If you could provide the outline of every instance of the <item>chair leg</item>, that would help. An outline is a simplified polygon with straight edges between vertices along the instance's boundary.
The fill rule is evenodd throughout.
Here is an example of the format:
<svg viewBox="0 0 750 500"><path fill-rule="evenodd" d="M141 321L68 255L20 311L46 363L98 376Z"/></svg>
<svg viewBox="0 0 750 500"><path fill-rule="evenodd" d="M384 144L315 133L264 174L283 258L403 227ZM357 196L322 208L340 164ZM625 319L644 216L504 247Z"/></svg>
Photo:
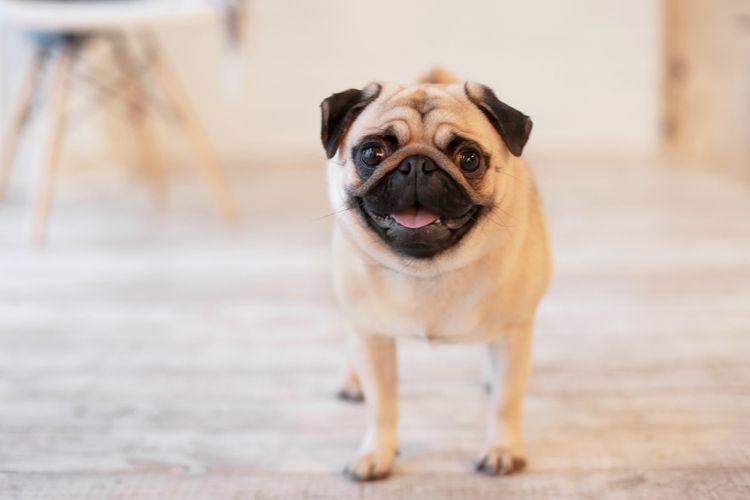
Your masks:
<svg viewBox="0 0 750 500"><path fill-rule="evenodd" d="M40 180L39 188L34 201L32 236L34 243L41 245L46 241L48 223L51 207L55 182L59 166L60 156L64 138L65 120L72 68L76 52L75 47L61 47L53 83L53 89L50 114L51 127L45 165Z"/></svg>
<svg viewBox="0 0 750 500"><path fill-rule="evenodd" d="M223 217L229 220L238 219L239 213L236 204L215 152L207 136L200 120L190 103L188 97L175 73L165 60L158 48L156 40L153 36L148 36L148 48L159 80L168 100L180 117L188 134L189 143L194 149L200 170L211 190L218 210Z"/></svg>
<svg viewBox="0 0 750 500"><path fill-rule="evenodd" d="M122 36L117 36L112 42L115 59L124 80L128 109L139 146L139 155L155 200L160 203L164 203L167 195L165 177L165 171L162 159L157 148L148 114L146 99L141 77L137 72L127 44L127 40Z"/></svg>
<svg viewBox="0 0 750 500"><path fill-rule="evenodd" d="M38 47L33 55L15 107L10 118L4 135L0 160L0 200L2 200L6 192L10 177L16 152L24 127L27 122L39 84L41 74L47 58L47 49L43 47Z"/></svg>

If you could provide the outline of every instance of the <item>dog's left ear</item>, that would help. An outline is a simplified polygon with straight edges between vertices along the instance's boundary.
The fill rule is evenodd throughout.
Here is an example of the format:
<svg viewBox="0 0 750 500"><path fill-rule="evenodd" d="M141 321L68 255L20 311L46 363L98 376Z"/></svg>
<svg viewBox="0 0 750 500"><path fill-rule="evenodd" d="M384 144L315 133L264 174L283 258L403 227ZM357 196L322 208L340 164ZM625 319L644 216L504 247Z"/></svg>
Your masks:
<svg viewBox="0 0 750 500"><path fill-rule="evenodd" d="M530 118L524 114L499 100L490 88L474 82L466 82L465 91L467 96L483 113L500 135L513 156L520 156L528 140L533 124Z"/></svg>
<svg viewBox="0 0 750 500"><path fill-rule="evenodd" d="M328 158L332 158L336 153L340 144L354 120L365 108L369 104L377 98L381 90L381 86L373 82L362 90L351 89L332 95L321 102L321 139Z"/></svg>

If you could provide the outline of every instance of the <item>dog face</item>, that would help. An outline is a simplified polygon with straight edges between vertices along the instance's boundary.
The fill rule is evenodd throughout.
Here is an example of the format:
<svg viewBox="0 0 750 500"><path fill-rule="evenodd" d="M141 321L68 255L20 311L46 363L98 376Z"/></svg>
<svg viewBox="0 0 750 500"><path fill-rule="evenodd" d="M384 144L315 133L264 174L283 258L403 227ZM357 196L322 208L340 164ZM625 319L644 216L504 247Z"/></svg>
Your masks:
<svg viewBox="0 0 750 500"><path fill-rule="evenodd" d="M340 220L365 251L386 265L411 262L465 259L478 255L500 237L496 231L481 230L491 220L496 224L504 197L510 194L513 182L513 159L521 155L533 124L527 116L498 100L493 91L482 85L470 82L465 84L416 84L405 86L389 83L373 83L361 90L352 89L331 96L322 102L322 141L329 159L329 188L334 207Z"/></svg>

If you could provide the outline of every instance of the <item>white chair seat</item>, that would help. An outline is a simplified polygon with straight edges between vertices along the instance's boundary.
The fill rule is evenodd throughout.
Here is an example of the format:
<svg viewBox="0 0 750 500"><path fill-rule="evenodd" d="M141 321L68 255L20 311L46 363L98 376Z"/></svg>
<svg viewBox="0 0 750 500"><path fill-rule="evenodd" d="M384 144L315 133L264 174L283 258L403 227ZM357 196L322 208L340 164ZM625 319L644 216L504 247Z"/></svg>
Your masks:
<svg viewBox="0 0 750 500"><path fill-rule="evenodd" d="M208 0L150 0L70 1L30 0L0 0L0 22L33 31L64 31L69 32L118 29L149 28L157 25L161 27L169 23L188 22L207 15L216 16L219 9Z"/></svg>

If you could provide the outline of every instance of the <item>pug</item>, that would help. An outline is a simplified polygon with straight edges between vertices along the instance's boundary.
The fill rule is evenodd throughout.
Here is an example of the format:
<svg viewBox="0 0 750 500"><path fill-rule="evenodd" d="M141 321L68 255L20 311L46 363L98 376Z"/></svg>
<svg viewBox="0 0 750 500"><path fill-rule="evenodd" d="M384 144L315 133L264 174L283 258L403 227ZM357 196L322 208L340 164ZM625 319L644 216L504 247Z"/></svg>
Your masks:
<svg viewBox="0 0 750 500"><path fill-rule="evenodd" d="M486 344L494 371L492 378L492 402L486 440L475 469L490 475L506 475L522 469L526 464L522 428L522 405L530 369L530 352L535 311L551 277L551 262L545 218L533 177L521 156L533 127L529 117L500 100L489 87L473 82L459 83L441 71L413 84L379 82L333 94L322 102L322 142L328 159L327 168L329 194L335 215L333 242L333 280L336 297L352 329L349 341L350 367L340 394L341 398L366 401L366 432L358 451L343 473L355 482L387 478L398 452L397 425L398 417L396 339L413 337L435 342L473 342Z"/></svg>

